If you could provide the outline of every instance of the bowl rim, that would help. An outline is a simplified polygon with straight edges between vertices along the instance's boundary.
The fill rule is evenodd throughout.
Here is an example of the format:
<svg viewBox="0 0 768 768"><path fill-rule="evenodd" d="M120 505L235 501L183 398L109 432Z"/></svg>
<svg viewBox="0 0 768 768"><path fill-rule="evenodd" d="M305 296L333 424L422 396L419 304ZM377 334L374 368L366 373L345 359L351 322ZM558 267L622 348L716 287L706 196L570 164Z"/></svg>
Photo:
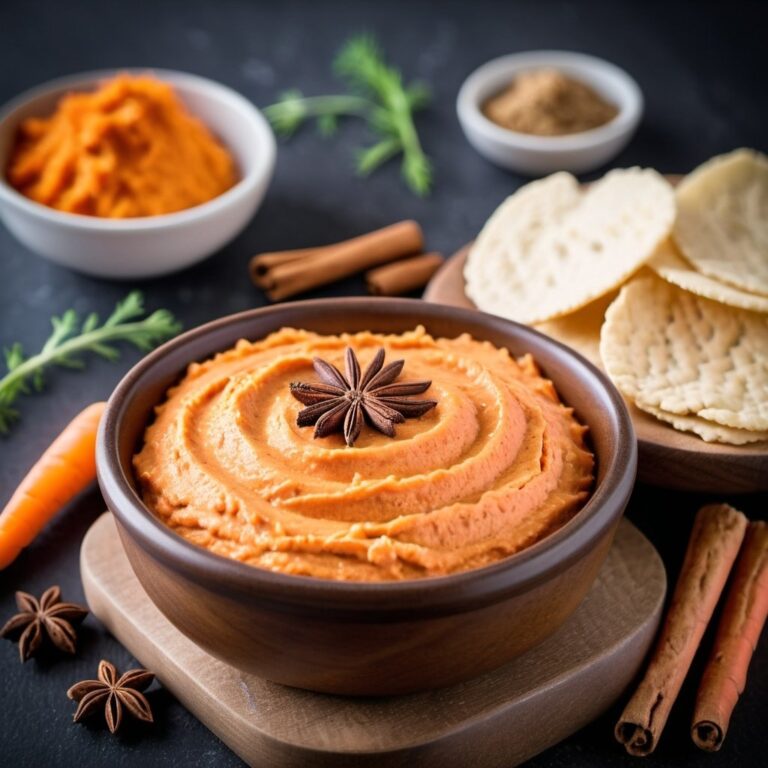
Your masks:
<svg viewBox="0 0 768 768"><path fill-rule="evenodd" d="M520 149L543 154L594 149L633 131L641 118L644 106L644 99L638 83L628 72L609 61L592 55L574 51L549 49L519 52L503 55L485 62L470 73L461 85L456 102L456 108L460 121L486 138L513 149ZM577 70L590 85L609 78L618 84L622 92L617 115L605 124L586 131L556 136L541 136L514 131L498 125L488 118L480 108L478 94L490 80L496 80L501 71L508 70L510 76L522 69L546 67L567 66Z"/></svg>
<svg viewBox="0 0 768 768"><path fill-rule="evenodd" d="M63 95L70 90L82 90L123 73L134 75L149 74L179 89L195 89L231 106L250 122L254 130L253 142L261 148L255 162L232 187L209 201L171 213L116 219L88 215L57 210L26 197L9 184L6 177L7 156L0 158L0 201L13 205L30 215L40 217L52 223L71 229L121 233L126 232L164 230L215 216L223 210L247 198L272 171L275 163L277 148L273 131L261 111L249 100L231 87L202 76L181 71L156 67L130 67L93 70L59 77L29 88L0 106L0 126L4 125L16 112L35 100L59 93ZM224 144L230 153L233 149Z"/></svg>
<svg viewBox="0 0 768 768"><path fill-rule="evenodd" d="M637 445L629 412L619 392L605 374L572 349L526 326L475 310L455 308L414 299L375 297L342 297L289 302L249 310L214 320L181 334L148 354L123 377L110 397L99 427L96 452L99 486L117 521L146 553L182 575L222 595L243 594L249 598L284 610L319 611L333 610L356 614L367 613L399 615L414 610L420 615L453 613L477 608L528 589L549 577L553 568L565 568L599 540L619 520L633 488L636 473ZM320 312L363 309L370 311L372 305L391 315L414 312L422 315L424 323L449 316L490 325L489 332L493 329L516 336L524 346L526 339L551 348L555 356L580 366L611 406L614 453L605 469L603 480L574 518L553 533L516 554L482 567L447 575L390 582L339 581L270 571L217 555L182 538L162 522L141 501L122 468L119 453L119 430L130 400L153 367L166 356L207 335L270 314L289 317L296 308ZM274 329L291 324L281 319Z"/></svg>

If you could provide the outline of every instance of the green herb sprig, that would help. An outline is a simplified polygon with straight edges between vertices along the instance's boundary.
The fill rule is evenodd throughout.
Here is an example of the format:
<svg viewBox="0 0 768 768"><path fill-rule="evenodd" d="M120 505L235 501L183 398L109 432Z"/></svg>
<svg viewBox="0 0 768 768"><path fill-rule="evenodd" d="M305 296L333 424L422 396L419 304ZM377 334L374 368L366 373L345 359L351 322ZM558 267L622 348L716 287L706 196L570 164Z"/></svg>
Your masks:
<svg viewBox="0 0 768 768"><path fill-rule="evenodd" d="M0 380L0 434L7 434L19 414L13 405L19 397L43 389L44 371L50 364L81 370L86 365L79 355L84 352L92 352L111 361L118 359L121 353L113 345L118 342L128 342L145 351L178 333L182 327L169 311L161 309L140 320L144 313L143 298L139 291L133 291L121 300L104 323L100 325L99 317L94 313L89 314L82 323L73 308L51 319L53 330L40 352L30 357L25 355L20 343L15 343L4 351L7 373Z"/></svg>
<svg viewBox="0 0 768 768"><path fill-rule="evenodd" d="M426 85L416 82L404 86L400 71L387 64L376 41L370 35L358 35L346 42L335 59L334 70L347 84L351 92L347 94L305 97L299 90L284 92L278 102L265 108L264 112L278 134L289 137L307 120L316 119L319 132L330 137L336 130L341 117L356 117L364 119L379 139L375 144L358 152L356 166L359 174L366 176L394 157L402 154L401 173L408 187L419 196L428 195L432 184L432 165L422 148L413 120L413 113L425 107L430 100L430 92Z"/></svg>

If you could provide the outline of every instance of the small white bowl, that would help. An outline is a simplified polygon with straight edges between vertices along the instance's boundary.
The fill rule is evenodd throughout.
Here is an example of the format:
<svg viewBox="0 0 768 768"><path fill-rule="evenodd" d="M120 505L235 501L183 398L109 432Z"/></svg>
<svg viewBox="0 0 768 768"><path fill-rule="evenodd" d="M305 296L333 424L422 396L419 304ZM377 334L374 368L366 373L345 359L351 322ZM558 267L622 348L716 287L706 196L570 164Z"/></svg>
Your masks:
<svg viewBox="0 0 768 768"><path fill-rule="evenodd" d="M265 118L249 101L230 88L207 79L175 71L148 68L99 71L57 79L26 92L0 110L0 217L11 232L27 247L45 258L89 275L117 279L145 278L173 272L199 261L220 249L245 227L260 205L272 176L276 151L274 135ZM200 118L227 147L237 163L240 180L229 190L206 203L171 214L123 219L110 219L62 212L28 199L9 185L5 179L5 171L18 126L26 117L51 115L60 98L70 91L93 90L100 82L124 71L136 73L151 73L171 85L192 114Z"/></svg>
<svg viewBox="0 0 768 768"><path fill-rule="evenodd" d="M463 83L457 98L458 116L467 139L478 152L497 165L528 175L537 176L563 170L579 173L594 169L608 162L624 148L634 134L643 112L643 98L639 87L633 78L616 66L604 60L584 54L561 51L535 51L508 55L492 60L474 71ZM544 68L553 68L592 87L598 94L618 107L617 117L604 125L588 131L560 136L538 136L516 132L497 125L483 114L481 107L488 98L500 92L520 73Z"/></svg>

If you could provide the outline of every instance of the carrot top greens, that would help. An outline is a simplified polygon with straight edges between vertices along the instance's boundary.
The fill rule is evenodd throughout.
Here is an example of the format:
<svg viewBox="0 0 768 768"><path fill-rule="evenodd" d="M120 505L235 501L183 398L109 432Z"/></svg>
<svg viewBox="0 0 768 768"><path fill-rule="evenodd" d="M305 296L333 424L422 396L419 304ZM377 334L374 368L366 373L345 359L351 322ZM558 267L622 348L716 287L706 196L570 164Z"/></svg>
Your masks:
<svg viewBox="0 0 768 768"><path fill-rule="evenodd" d="M180 331L181 326L170 312L164 309L158 310L143 319L139 319L144 314L143 297L139 291L133 291L117 304L111 315L102 325L97 314L91 312L82 323L73 308L52 319L53 331L39 352L32 356L26 356L20 343L15 343L4 350L7 373L0 380L0 434L7 434L19 414L13 405L19 397L43 389L45 367L52 365L81 369L86 366L80 355L84 352L91 352L113 361L119 358L121 352L113 345L118 342L129 342L145 352Z"/></svg>
<svg viewBox="0 0 768 768"><path fill-rule="evenodd" d="M360 175L366 176L395 156L402 155L401 174L407 186L420 197L428 194L432 184L432 165L422 148L413 119L413 113L423 108L429 101L430 91L423 83L415 82L404 84L400 71L387 63L377 42L370 35L358 35L347 41L335 59L334 69L349 87L349 93L306 97L298 89L282 93L280 101L265 108L264 112L277 133L288 137L308 120L315 118L322 135L331 135L336 129L339 118L352 116L364 119L379 141L357 153L357 170Z"/></svg>

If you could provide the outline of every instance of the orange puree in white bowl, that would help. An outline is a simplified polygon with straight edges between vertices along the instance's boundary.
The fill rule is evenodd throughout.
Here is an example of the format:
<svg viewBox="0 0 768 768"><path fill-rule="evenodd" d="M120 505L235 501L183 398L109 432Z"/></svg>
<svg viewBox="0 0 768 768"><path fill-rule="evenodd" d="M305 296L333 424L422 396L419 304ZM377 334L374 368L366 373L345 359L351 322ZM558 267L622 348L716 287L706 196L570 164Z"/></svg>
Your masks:
<svg viewBox="0 0 768 768"><path fill-rule="evenodd" d="M122 218L152 216L180 211L211 200L232 187L238 181L235 163L229 152L199 119L188 112L170 85L150 76L120 74L102 84L96 91L69 93L61 99L53 116L27 118L20 125L15 146L7 166L7 181L26 197L61 211L107 218Z"/></svg>

